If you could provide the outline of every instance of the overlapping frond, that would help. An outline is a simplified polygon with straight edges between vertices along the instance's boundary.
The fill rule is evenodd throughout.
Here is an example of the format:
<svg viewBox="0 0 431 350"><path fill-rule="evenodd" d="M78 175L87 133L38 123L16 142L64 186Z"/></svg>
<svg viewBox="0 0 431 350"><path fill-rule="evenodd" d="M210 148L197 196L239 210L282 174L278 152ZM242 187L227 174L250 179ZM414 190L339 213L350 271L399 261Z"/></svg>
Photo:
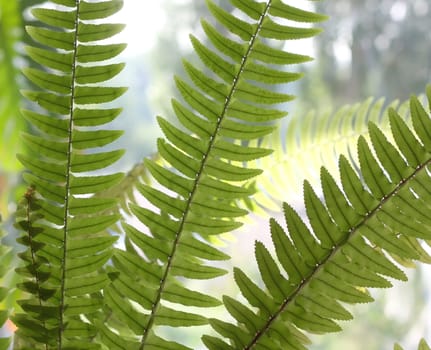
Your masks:
<svg viewBox="0 0 431 350"><path fill-rule="evenodd" d="M355 170L345 156L339 157L340 186L324 167L321 171L321 183L324 200L319 199L308 181L304 185L304 199L309 225L286 203L283 208L288 230L288 234L274 219L271 219L271 234L275 249L274 255L261 243L256 241L255 254L265 291L239 269L235 269L234 275L242 294L251 306L228 297L224 297L224 303L229 313L237 320L237 324L219 321L215 319L210 321L213 328L227 340L205 335L203 339L209 349L305 349L306 338L302 331L321 333L340 331L337 320L347 320L352 317L341 303L361 303L373 301L366 288L386 288L391 286L389 278L407 280L406 276L395 261L410 261L417 260L430 263L431 258L421 246L420 241L431 242L431 209L430 205L431 165L431 117L415 96L410 99L410 110L413 127L409 128L393 108L388 111L394 144L390 142L374 122L369 123L370 144L363 136L359 137L357 150L360 166L360 174ZM427 90L429 109L431 105L431 86Z"/></svg>
<svg viewBox="0 0 431 350"><path fill-rule="evenodd" d="M143 161L134 165L125 175L122 180L110 188L97 194L95 197L108 198L114 198L118 200L118 207L112 211L124 210L127 214L131 214L129 208L130 203L136 204L138 202L137 191L136 187L142 184L151 185L151 180L149 172ZM156 154L151 157L155 162L160 157Z"/></svg>
<svg viewBox="0 0 431 350"><path fill-rule="evenodd" d="M25 76L40 89L36 91L23 91L26 97L35 103L33 110L24 110L23 115L35 130L35 134L24 134L23 139L29 150L29 155L19 155L19 159L29 171L23 177L30 187L23 201L17 223L23 234L18 241L28 248L21 256L24 265L17 270L23 278L20 288L29 294L29 298L19 301L24 313L16 315L14 319L19 328L17 335L34 341L35 349L43 345L43 349L97 349L99 345L91 343L98 330L81 315L89 315L104 306L102 300L94 297L110 280L110 276L101 270L112 254L112 246L116 238L102 232L118 219L118 215L104 214L106 210L116 204L115 200L93 197L96 192L106 190L122 178L121 173L100 175L100 170L116 162L122 156L123 150L99 151L102 147L114 141L121 135L120 131L103 129L102 125L111 121L120 113L120 109L106 107L105 103L113 101L124 93L125 88L108 86L104 83L122 71L123 64L104 62L124 50L124 45L103 43L98 41L108 39L122 30L123 25L104 23L105 18L118 11L122 5L122 0L95 2L80 0L52 0L49 7L32 9L32 13L43 25L27 27L27 32L38 45L27 48L27 54L41 66L23 69Z"/></svg>
<svg viewBox="0 0 431 350"><path fill-rule="evenodd" d="M205 324L207 319L199 315L171 309L165 302L190 306L210 307L220 304L215 298L184 288L177 278L205 279L214 278L224 274L225 270L205 264L205 260L214 261L228 259L227 255L207 243L212 236L233 230L241 225L237 220L247 212L232 205L233 201L249 196L253 192L241 185L262 172L258 169L244 167L245 162L268 155L271 150L247 146L248 141L264 136L273 130L272 122L286 115L276 105L291 100L292 96L274 90L272 86L298 79L301 75L285 71L283 66L308 61L309 57L291 53L280 48L280 41L308 38L320 31L305 25L295 27L285 24L286 20L292 22L318 22L326 17L289 6L279 0L269 0L264 2L232 0L231 4L239 13L228 12L211 0L206 2L217 26L203 19L202 27L212 47L191 36L192 46L204 65L201 69L185 60L184 64L189 80L176 77L175 81L183 101L173 100L172 105L179 123L175 125L160 117L158 122L166 138L158 140L158 153L169 166L164 167L149 159L145 164L162 189L141 185L137 188L156 209L151 210L132 204L131 211L149 230L143 233L131 225L124 225L127 249L117 251L114 257L115 266L121 271L120 276L106 289L107 302L119 319L130 327L138 338L136 342L127 345L110 329L104 328L104 336L110 349L186 349L182 345L162 340L154 331L155 326L162 325L177 327ZM136 302L140 304L139 310L133 307Z"/></svg>
<svg viewBox="0 0 431 350"><path fill-rule="evenodd" d="M406 121L409 115L407 112L408 102L401 104L397 101L393 101L383 109L385 103L384 99L374 100L370 98L360 103L344 106L333 113L324 113L310 112L305 115L298 114L290 117L286 132L275 133L267 137L261 142L262 146L272 148L277 151L267 157L256 162L264 169L264 173L255 181L258 191L253 197L253 203L266 210L277 210L285 198L300 198L302 191L302 184L305 179L313 185L319 184L319 169L323 165L331 174L335 174L338 168L337 162L340 154L345 154L356 165L358 161L355 151L357 138L362 135L368 139L367 132L367 125L369 121L376 123L382 130L386 131L390 129L387 113L389 108L394 108ZM256 206L254 211L259 212Z"/></svg>

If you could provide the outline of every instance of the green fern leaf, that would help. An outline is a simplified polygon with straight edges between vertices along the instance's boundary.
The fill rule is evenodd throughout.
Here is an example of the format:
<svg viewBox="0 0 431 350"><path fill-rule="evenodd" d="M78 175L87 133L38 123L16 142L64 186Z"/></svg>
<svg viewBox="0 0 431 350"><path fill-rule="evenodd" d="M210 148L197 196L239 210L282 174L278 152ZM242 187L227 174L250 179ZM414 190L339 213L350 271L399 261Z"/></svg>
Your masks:
<svg viewBox="0 0 431 350"><path fill-rule="evenodd" d="M275 134L265 138L262 143L263 147L272 148L277 151L270 157L256 161L255 166L265 169L264 175L258 178L256 185L259 190L253 198L255 203L254 210L264 209L277 210L284 198L299 198L302 190L302 183L306 179L313 185L318 185L319 173L317 169L324 165L331 174L335 174L339 166L337 159L340 154L346 154L346 159L351 159L356 167L358 163L358 155L355 150L357 138L361 135L370 140L366 129L368 121L372 121L384 131L389 130L395 121L391 120L390 107L396 109L403 118L393 128L402 128L406 132L404 141L400 139L396 142L398 147L404 147L403 150L409 158L415 156L407 149L412 147L419 156L421 149L408 134L407 129L411 123L406 112L407 103L400 104L394 100L387 108L383 109L384 99L376 100L368 99L361 103L343 107L334 113L317 114L312 111L306 115L296 115L291 117L285 134ZM361 190L358 186L358 200L370 200L369 195ZM286 176L290 178L287 187ZM404 146L397 144L401 142L405 143ZM357 201L355 205L360 205ZM302 171L298 172L299 167ZM312 168L309 164L313 164Z"/></svg>
<svg viewBox="0 0 431 350"><path fill-rule="evenodd" d="M102 61L114 57L123 49L123 45L106 45L98 42L114 35L123 29L123 25L106 23L89 24L83 21L104 19L122 7L122 1L115 0L95 3L80 1L57 0L52 2L65 6L57 9L35 8L31 12L43 24L38 27L28 27L27 31L39 47L27 47L27 53L42 67L25 69L23 74L41 90L24 91L23 95L40 106L37 112L26 110L22 114L36 129L35 134L25 134L24 139L30 154L17 156L30 172L24 175L24 179L31 185L31 190L25 196L17 224L24 234L18 241L28 249L20 256L25 265L16 271L22 275L23 281L18 287L29 294L20 304L25 314L17 314L14 319L19 328L16 336L25 338L35 346L44 344L45 348L72 349L99 349L101 345L96 343L97 329L90 321L100 314L103 307L101 300L90 297L99 293L115 277L102 269L113 254L112 246L117 238L105 233L106 229L119 219L119 215L106 213L117 204L116 200L94 197L95 193L107 190L122 178L122 174L96 175L90 173L107 167L119 159L124 152L119 150L94 153L93 149L104 147L117 139L122 133L118 131L100 129L100 125L110 122L120 113L120 109L105 109L103 104L114 100L124 93L125 88L94 85L111 79L123 69L123 64L100 65ZM91 46L82 44L92 41Z"/></svg>
<svg viewBox="0 0 431 350"><path fill-rule="evenodd" d="M414 248L420 246L420 239L430 240L431 226L429 206L425 204L422 195L430 185L429 166L431 160L426 148L430 135L423 131L423 126L430 123L431 117L415 96L409 100L413 127L408 127L400 116L392 109L388 110L394 145L373 122L369 122L370 145L363 136L359 137L358 145L360 177L345 156L340 157L341 188L325 168L321 169L321 181L323 200L319 199L308 182L303 186L307 214L312 232L294 210L285 203L284 210L288 233L271 218L271 233L275 247L275 258L262 243L256 241L255 256L266 291L261 289L237 268L235 278L243 296L253 308L244 303L227 297L223 299L226 309L239 325L213 320L209 323L227 342L206 336L202 339L209 349L223 348L226 343L234 344L235 348L247 349L258 348L267 349L303 348L307 341L295 329L315 333L325 333L339 331L338 320L351 319L350 315L339 302L352 303L363 303L373 301L366 288L386 288L391 286L388 277L407 281L406 276L394 261L410 262L414 260L429 262L430 257Z"/></svg>
<svg viewBox="0 0 431 350"><path fill-rule="evenodd" d="M254 191L243 183L261 174L261 169L247 166L245 162L267 156L272 151L261 147L254 147L248 143L274 130L274 122L286 114L277 105L292 99L290 95L277 92L269 85L294 81L301 76L296 73L287 73L279 64L296 64L309 60L308 57L292 54L279 49L279 40L288 40L315 35L319 31L311 28L297 28L278 25L269 18L290 18L279 2L276 14L269 15L273 2L231 1L232 5L242 12L242 17L226 11L213 1L208 0L207 5L217 25L202 20L202 27L213 48L209 48L192 35L191 42L204 67L199 67L187 61L183 63L188 79L176 77L175 82L182 100L173 100L172 105L179 122L174 124L160 117L158 121L165 137L157 142L161 161L146 160L144 165L152 176L163 188L159 189L138 185L138 189L155 208L149 209L130 204L130 210L146 228L144 232L125 224L126 251L117 251L113 260L120 273L120 278L106 289L116 288L124 299L124 309L118 304L107 305L123 316L128 313L128 301L148 298L140 310L141 330L133 329L141 348L163 349L163 344L151 343L162 316L163 324L175 327L187 324L202 324L208 322L187 311L177 317L171 310L164 315L164 301L191 306L202 306L208 303L217 304L214 298L190 292L197 297L173 296L169 287L179 285L180 278L209 279L223 275L227 271L210 265L203 260L225 260L228 256L208 244L214 236L237 229L241 224L237 219L247 211L234 207L233 202L250 196ZM126 280L124 276L134 276L134 283L147 291L136 294L136 289L118 285ZM324 18L290 8L297 17L301 14L312 23Z"/></svg>

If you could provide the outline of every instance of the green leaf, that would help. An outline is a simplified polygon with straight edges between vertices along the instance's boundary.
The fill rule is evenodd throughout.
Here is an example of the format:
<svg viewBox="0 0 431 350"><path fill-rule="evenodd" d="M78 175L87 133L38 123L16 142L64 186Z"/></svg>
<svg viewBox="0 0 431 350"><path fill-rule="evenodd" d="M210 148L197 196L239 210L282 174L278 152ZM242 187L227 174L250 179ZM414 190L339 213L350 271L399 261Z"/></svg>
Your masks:
<svg viewBox="0 0 431 350"><path fill-rule="evenodd" d="M424 161L426 157L424 148L419 142L414 135L410 130L406 124L395 110L389 108L388 114L389 114L391 129L395 140L400 150L405 157L410 167L414 168Z"/></svg>
<svg viewBox="0 0 431 350"><path fill-rule="evenodd" d="M223 124L220 130L220 135L223 136L233 138L246 140L250 140L262 137L269 134L276 128L272 126L261 126L251 125L231 120L226 120ZM262 148L255 148L255 151L260 153L266 150ZM248 149L252 149L252 147L243 147L244 151ZM266 156L269 154L270 150L267 150Z"/></svg>
<svg viewBox="0 0 431 350"><path fill-rule="evenodd" d="M103 109L85 109L75 108L73 114L74 112L74 122L76 126L96 126L100 125L105 124L115 119L121 112L121 108Z"/></svg>
<svg viewBox="0 0 431 350"><path fill-rule="evenodd" d="M107 45L78 45L77 51L76 58L78 62L83 63L98 62L110 59L116 56L122 52L126 48L126 44L111 44Z"/></svg>
<svg viewBox="0 0 431 350"><path fill-rule="evenodd" d="M192 179L198 171L200 165L199 161L187 155L175 147L168 143L163 139L158 139L157 142L160 155L168 162L183 174Z"/></svg>
<svg viewBox="0 0 431 350"><path fill-rule="evenodd" d="M265 66L261 64L256 64L248 60L244 68L244 78L271 84L277 84L291 82L299 79L302 75L299 73L294 73L276 70Z"/></svg>
<svg viewBox="0 0 431 350"><path fill-rule="evenodd" d="M214 145L214 151L215 155L219 156L226 159L235 161L248 160L254 160L269 155L273 150L263 148L253 147L246 147L234 144L232 144L222 140L217 140Z"/></svg>
<svg viewBox="0 0 431 350"><path fill-rule="evenodd" d="M107 39L122 31L126 25L120 24L88 24L80 22L78 25L78 37L80 42L89 42Z"/></svg>
<svg viewBox="0 0 431 350"><path fill-rule="evenodd" d="M256 20L258 20L261 16L261 15L265 10L265 8L264 3L260 2L251 1L237 0L231 0L231 3L236 7L245 13L252 18Z"/></svg>
<svg viewBox="0 0 431 350"><path fill-rule="evenodd" d="M72 66L73 57L72 53L68 52L58 52L54 51L30 46L26 46L25 49L26 53L36 62L44 66L63 72L69 72Z"/></svg>
<svg viewBox="0 0 431 350"><path fill-rule="evenodd" d="M74 172L84 172L101 169L107 167L115 162L121 158L124 153L124 150L115 150L117 151L103 152L91 154L79 154L75 153L72 157L71 166L71 170Z"/></svg>
<svg viewBox="0 0 431 350"><path fill-rule="evenodd" d="M273 48L257 40L250 54L250 58L266 63L281 64L285 65L303 63L311 61L312 59L311 57L307 56L290 53L279 49Z"/></svg>
<svg viewBox="0 0 431 350"><path fill-rule="evenodd" d="M167 170L153 162L149 160L145 160L145 164L151 173L156 179L159 183L177 193L181 195L185 198L187 198L189 194L192 187L192 182L188 179L182 177Z"/></svg>
<svg viewBox="0 0 431 350"><path fill-rule="evenodd" d="M384 193L389 193L393 187L391 185L388 179L387 179L372 153L366 141L363 137L360 137L358 143L358 148L359 160L362 168L367 170L363 173L364 179L367 185L370 189L375 198L379 198L383 197Z"/></svg>
<svg viewBox="0 0 431 350"><path fill-rule="evenodd" d="M108 1L104 1L97 3L90 2L86 1L82 1L80 4L80 20L89 20L102 19L112 15L118 12L123 6L123 0L110 0Z"/></svg>
<svg viewBox="0 0 431 350"><path fill-rule="evenodd" d="M105 288L104 293L105 299L107 304L115 311L117 316L124 322L128 325L133 332L137 334L142 334L143 328L147 321L147 316L137 312L129 302L121 297L114 288Z"/></svg>
<svg viewBox="0 0 431 350"><path fill-rule="evenodd" d="M128 238L135 244L144 251L147 255L152 257L161 259L165 259L169 256L170 250L167 242L157 240L148 235L140 233L136 228L127 224L124 224L123 227L125 231Z"/></svg>
<svg viewBox="0 0 431 350"><path fill-rule="evenodd" d="M189 306L206 307L211 307L218 306L222 303L213 297L185 288L178 284L172 282L167 284L167 285L163 292L163 298L171 302Z"/></svg>
<svg viewBox="0 0 431 350"><path fill-rule="evenodd" d="M161 267L155 264L147 263L143 264L141 259L129 252L121 251L117 250L114 255L113 260L124 266L128 270L130 276L136 276L146 280L148 284L149 283L157 286L159 284L162 277L162 272Z"/></svg>
<svg viewBox="0 0 431 350"><path fill-rule="evenodd" d="M66 261L66 273L68 274L69 278L78 277L82 278L83 275L91 273L96 271L106 263L112 255L112 251L106 251L99 254L82 257L78 260L71 257Z"/></svg>
<svg viewBox="0 0 431 350"><path fill-rule="evenodd" d="M176 276L182 276L187 278L200 279L210 279L225 275L227 271L223 269L210 266L203 265L198 263L193 263L185 259L177 258L171 269L171 273Z"/></svg>
<svg viewBox="0 0 431 350"><path fill-rule="evenodd" d="M191 41L194 48L196 52L205 65L225 81L229 83L235 78L236 72L236 67L232 64L222 58L215 52L209 49L196 38L193 36L191 36Z"/></svg>
<svg viewBox="0 0 431 350"><path fill-rule="evenodd" d="M229 90L227 85L216 81L210 78L204 73L193 66L193 65L186 61L184 61L183 64L185 68L186 72L187 72L191 79L202 91L210 96L216 100L224 102L227 97L229 93Z"/></svg>
<svg viewBox="0 0 431 350"><path fill-rule="evenodd" d="M373 144L374 149L382 165L385 169L390 177L392 183L399 183L404 176L406 171L407 166L399 153L393 145L388 142L386 138L383 134L377 127L374 123L369 123L369 129L371 140Z"/></svg>
<svg viewBox="0 0 431 350"><path fill-rule="evenodd" d="M186 128L195 133L200 137L207 137L211 134L211 130L214 130L216 126L215 122L207 121L193 113L176 100L174 98L172 101L172 106L178 119Z"/></svg>
<svg viewBox="0 0 431 350"><path fill-rule="evenodd" d="M187 154L194 158L200 159L204 153L205 154L208 147L205 143L198 139L192 136L188 135L171 124L162 118L158 118L159 124L163 132L169 141L170 141Z"/></svg>
<svg viewBox="0 0 431 350"><path fill-rule="evenodd" d="M236 100L229 105L226 113L231 117L250 122L267 122L282 118L287 114L281 110L273 109L268 109L262 108Z"/></svg>
<svg viewBox="0 0 431 350"><path fill-rule="evenodd" d="M75 25L76 15L76 11L61 11L52 9L36 8L31 11L34 16L38 19L46 24L57 27L70 29L74 29Z"/></svg>
<svg viewBox="0 0 431 350"><path fill-rule="evenodd" d="M41 114L28 110L22 110L23 115L30 123L34 125L40 130L52 135L64 138L68 136L69 124L67 120L57 118Z"/></svg>
<svg viewBox="0 0 431 350"><path fill-rule="evenodd" d="M139 342L125 339L112 331L101 322L96 324L99 330L103 343L110 347L108 349L117 350L135 350L139 349Z"/></svg>
<svg viewBox="0 0 431 350"><path fill-rule="evenodd" d="M179 327L177 326L186 327L204 325L208 323L205 317L198 315L175 310L164 306L160 306L160 307L155 318L155 323L159 325L164 325L174 327Z"/></svg>
<svg viewBox="0 0 431 350"><path fill-rule="evenodd" d="M214 158L210 158L206 164L206 169L209 175L213 176L222 180L231 181L242 181L250 179L262 173L262 169L247 169L242 167L236 166L231 164Z"/></svg>
<svg viewBox="0 0 431 350"><path fill-rule="evenodd" d="M114 174L94 176L81 176L77 177L72 175L70 181L70 186L71 194L84 194L91 193L94 191L101 191L106 189L118 183L122 179L123 175L122 173L118 173Z"/></svg>
<svg viewBox="0 0 431 350"><path fill-rule="evenodd" d="M184 254L188 253L192 255L203 259L214 260L225 260L229 259L229 256L216 248L210 245L191 236L183 239L178 248L179 252L184 251Z"/></svg>
<svg viewBox="0 0 431 350"><path fill-rule="evenodd" d="M38 69L30 68L24 68L23 73L27 78L40 87L54 92L62 94L66 94L70 92L71 77L68 75L61 75L44 72Z"/></svg>
<svg viewBox="0 0 431 350"><path fill-rule="evenodd" d="M118 63L116 64L102 65L94 67L78 66L76 70L76 82L80 84L84 84L95 83L103 82L111 79L120 73L124 69L125 65L124 63Z"/></svg>
<svg viewBox="0 0 431 350"><path fill-rule="evenodd" d="M49 47L61 49L68 51L72 51L74 48L73 44L74 40L74 36L72 32L66 32L56 31L39 27L27 26L26 28L27 32L33 39L41 44L45 45Z"/></svg>
<svg viewBox="0 0 431 350"><path fill-rule="evenodd" d="M49 158L56 159L60 161L64 159L64 155L67 151L67 143L63 142L52 141L36 136L30 134L24 133L22 135L24 143L28 146L29 150L33 153L39 153Z"/></svg>
<svg viewBox="0 0 431 350"><path fill-rule="evenodd" d="M208 37L216 48L229 57L230 57L235 61L241 61L246 54L247 50L247 44L242 44L230 39L218 32L219 31L206 21L202 19L201 25Z"/></svg>
<svg viewBox="0 0 431 350"><path fill-rule="evenodd" d="M216 19L223 25L232 33L237 35L245 41L248 41L253 35L255 31L252 25L242 20L241 20L227 12L210 0L207 0L206 2L209 9Z"/></svg>
<svg viewBox="0 0 431 350"><path fill-rule="evenodd" d="M234 268L234 276L235 280L243 295L252 306L257 307L262 311L265 316L268 316L272 314L276 308L276 304L272 298L271 298L254 283L244 272L237 268Z"/></svg>
<svg viewBox="0 0 431 350"><path fill-rule="evenodd" d="M127 88L121 87L91 87L77 86L75 93L75 99L76 103L85 105L88 104L103 103L110 102L116 99L122 95L127 91Z"/></svg>
<svg viewBox="0 0 431 350"><path fill-rule="evenodd" d="M43 179L50 180L56 182L61 182L65 181L65 173L66 165L38 160L25 155L17 155L17 157L26 168L36 173Z"/></svg>
<svg viewBox="0 0 431 350"><path fill-rule="evenodd" d="M220 106L211 99L207 98L201 93L197 90L193 88L179 77L175 77L175 82L178 89L181 95L188 104L194 109L203 115L207 119L210 121L216 121L220 116L222 111Z"/></svg>
<svg viewBox="0 0 431 350"><path fill-rule="evenodd" d="M249 309L238 301L228 296L223 296L223 302L227 309L230 314L240 323L245 324L250 332L257 332L261 326L262 319L260 318Z"/></svg>
<svg viewBox="0 0 431 350"><path fill-rule="evenodd" d="M281 40L293 40L307 38L312 37L320 33L322 30L315 28L305 28L293 27L279 24L274 22L269 17L265 17L260 32L261 35L266 38L271 38Z"/></svg>
<svg viewBox="0 0 431 350"><path fill-rule="evenodd" d="M282 93L278 93L265 88L261 88L251 84L244 81L240 81L237 86L234 96L239 99L251 100L256 103L263 104L275 104L287 102L293 100L294 96Z"/></svg>
<svg viewBox="0 0 431 350"><path fill-rule="evenodd" d="M111 208L117 204L117 201L113 199L97 198L87 198L71 197L69 203L70 215L89 214L98 213L106 210Z"/></svg>
<svg viewBox="0 0 431 350"><path fill-rule="evenodd" d="M66 115L70 112L71 104L70 98L68 96L60 95L48 92L26 91L22 91L23 95L30 100L35 102L50 112L57 113L61 115Z"/></svg>
<svg viewBox="0 0 431 350"><path fill-rule="evenodd" d="M280 0L273 0L269 9L269 13L272 15L294 21L299 22L317 22L326 20L327 16L307 11L296 8L288 5L284 3Z"/></svg>
<svg viewBox="0 0 431 350"><path fill-rule="evenodd" d="M109 280L106 275L100 274L96 276L73 278L69 278L66 283L65 292L68 297L78 297L88 294L95 293L99 291L105 287L109 282ZM67 304L66 314L74 315L81 309L83 314L83 312L90 312L89 306L92 309L96 308L100 309L100 302L95 303L81 303L76 301L76 298L71 299L69 298ZM69 304L72 299L72 305Z"/></svg>
<svg viewBox="0 0 431 350"><path fill-rule="evenodd" d="M113 243L117 241L117 237L113 236L103 236L99 237L89 238L88 237L81 239L76 239L68 243L68 247L69 251L68 253L69 257L74 258L79 258L84 256L96 254L105 250L112 247Z"/></svg>
<svg viewBox="0 0 431 350"><path fill-rule="evenodd" d="M77 149L83 149L97 147L102 147L108 144L113 142L120 137L123 133L123 131L113 130L82 131L76 130L72 133L72 139L73 147Z"/></svg>
<svg viewBox="0 0 431 350"><path fill-rule="evenodd" d="M277 302L284 300L286 297L284 291L287 285L287 281L285 279L281 274L279 269L270 254L262 243L256 241L255 246L256 259L259 267L259 269L265 284L268 290L272 295Z"/></svg>
<svg viewBox="0 0 431 350"><path fill-rule="evenodd" d="M427 151L429 152L431 149L430 135L431 135L429 131L431 126L431 121L427 113L422 105L417 98L413 96L410 100L410 106L412 121L415 131L419 137Z"/></svg>
<svg viewBox="0 0 431 350"><path fill-rule="evenodd" d="M101 232L114 223L118 220L118 215L101 215L96 217L82 218L77 219L71 221L68 228L69 230L69 234L72 237L76 237L84 235L90 235L95 234Z"/></svg>

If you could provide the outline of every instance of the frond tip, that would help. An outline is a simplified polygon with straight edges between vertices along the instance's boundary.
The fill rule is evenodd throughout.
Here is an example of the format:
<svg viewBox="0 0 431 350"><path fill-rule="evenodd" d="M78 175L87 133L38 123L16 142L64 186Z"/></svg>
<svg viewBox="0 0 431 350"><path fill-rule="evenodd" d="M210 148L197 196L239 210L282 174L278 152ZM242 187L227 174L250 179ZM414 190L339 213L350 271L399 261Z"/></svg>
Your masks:
<svg viewBox="0 0 431 350"><path fill-rule="evenodd" d="M304 198L309 224L308 226L288 204L283 205L288 234L274 219L271 219L271 235L275 248L275 258L262 243L256 242L255 255L266 292L259 287L239 269L235 269L235 279L244 297L253 308L228 298L224 299L226 309L240 325L231 324L215 320L211 321L211 326L234 346L232 347L222 339L206 336L202 339L209 349L250 349L259 347L267 349L304 349L305 339L300 330L316 333L325 333L341 330L336 320L346 320L352 317L340 302L361 303L373 301L366 288L386 288L392 286L388 278L407 280L406 276L394 261L406 261L417 260L430 263L430 258L420 245L419 239L429 240L431 236L431 210L428 190L431 185L431 138L427 130L431 130L431 117L415 96L410 99L410 110L413 127L409 128L402 118L392 109L388 111L394 144L390 142L375 124L369 123L370 144L361 136L358 141L358 150L361 175L355 171L346 157L341 156L339 160L341 187L324 167L321 171L321 183L324 201L319 198L307 181L304 185ZM431 102L431 93L428 87L428 101Z"/></svg>

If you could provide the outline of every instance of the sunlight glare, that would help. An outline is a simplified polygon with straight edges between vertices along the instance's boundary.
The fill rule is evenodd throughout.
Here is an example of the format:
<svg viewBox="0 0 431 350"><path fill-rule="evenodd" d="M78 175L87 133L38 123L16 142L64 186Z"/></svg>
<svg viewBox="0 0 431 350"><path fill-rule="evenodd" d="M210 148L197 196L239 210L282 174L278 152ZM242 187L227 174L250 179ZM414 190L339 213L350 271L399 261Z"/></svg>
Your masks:
<svg viewBox="0 0 431 350"><path fill-rule="evenodd" d="M165 25L167 21L166 14L163 9L163 5L161 1L138 1L125 1L123 9L116 15L115 20L121 23L126 23L127 25L123 32L117 36L117 40L120 42L126 42L128 46L125 52L125 56L138 56L149 52L154 46L157 41L157 35Z"/></svg>

